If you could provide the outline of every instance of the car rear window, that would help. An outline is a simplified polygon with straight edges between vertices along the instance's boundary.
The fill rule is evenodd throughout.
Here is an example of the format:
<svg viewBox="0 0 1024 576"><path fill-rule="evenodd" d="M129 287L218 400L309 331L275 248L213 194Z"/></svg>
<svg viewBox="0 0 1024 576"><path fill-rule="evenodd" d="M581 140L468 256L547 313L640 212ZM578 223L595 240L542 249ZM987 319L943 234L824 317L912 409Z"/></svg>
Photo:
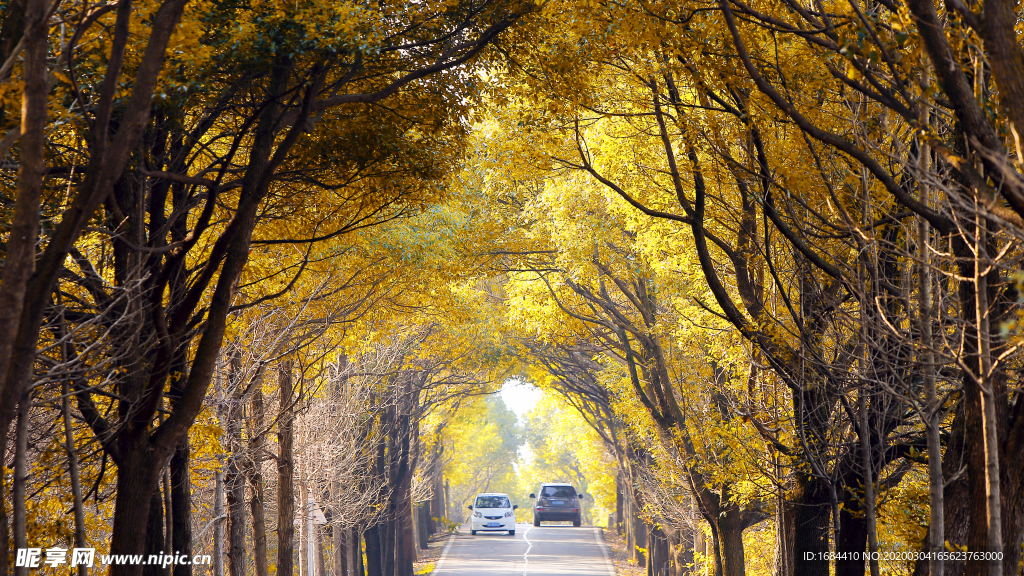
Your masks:
<svg viewBox="0 0 1024 576"><path fill-rule="evenodd" d="M478 496L474 508L510 508L511 506L509 500L506 496Z"/></svg>
<svg viewBox="0 0 1024 576"><path fill-rule="evenodd" d="M542 493L542 497L553 498L561 498L568 499L575 498L576 494L573 487L563 486L548 486L543 488Z"/></svg>

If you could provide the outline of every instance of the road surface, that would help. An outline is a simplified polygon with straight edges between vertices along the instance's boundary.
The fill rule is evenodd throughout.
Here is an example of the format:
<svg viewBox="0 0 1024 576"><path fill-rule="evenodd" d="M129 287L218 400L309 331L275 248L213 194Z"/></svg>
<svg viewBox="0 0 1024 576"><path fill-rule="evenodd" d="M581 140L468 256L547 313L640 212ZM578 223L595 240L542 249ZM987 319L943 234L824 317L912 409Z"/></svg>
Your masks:
<svg viewBox="0 0 1024 576"><path fill-rule="evenodd" d="M460 532L453 536L439 560L431 576L615 576L615 571L611 564L600 528L564 526L560 525L535 527L530 524L517 524L515 537L510 537L505 533L481 533L470 537L467 525Z"/></svg>

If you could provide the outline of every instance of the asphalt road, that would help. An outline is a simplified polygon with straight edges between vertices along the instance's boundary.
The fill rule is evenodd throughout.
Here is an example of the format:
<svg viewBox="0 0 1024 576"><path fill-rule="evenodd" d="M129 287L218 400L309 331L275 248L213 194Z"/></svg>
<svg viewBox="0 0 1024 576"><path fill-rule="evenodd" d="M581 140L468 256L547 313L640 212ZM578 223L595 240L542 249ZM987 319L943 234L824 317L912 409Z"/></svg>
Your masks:
<svg viewBox="0 0 1024 576"><path fill-rule="evenodd" d="M434 570L433 576L615 576L615 571L608 559L607 549L599 528L592 527L552 526L535 527L530 524L517 524L515 537L510 537L505 533L480 533L471 537L466 526L452 538Z"/></svg>

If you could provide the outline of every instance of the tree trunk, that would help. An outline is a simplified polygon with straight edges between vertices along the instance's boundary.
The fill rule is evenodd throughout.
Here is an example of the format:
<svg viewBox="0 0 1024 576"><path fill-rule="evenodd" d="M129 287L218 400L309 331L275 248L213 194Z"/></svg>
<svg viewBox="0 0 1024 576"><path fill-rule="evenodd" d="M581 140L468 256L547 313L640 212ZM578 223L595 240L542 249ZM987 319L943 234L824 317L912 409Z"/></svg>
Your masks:
<svg viewBox="0 0 1024 576"><path fill-rule="evenodd" d="M49 3L45 0L24 0L22 41L24 48L22 75L23 84L21 130L19 146L17 182L13 210L6 241L3 270L0 276L0 429L7 430L16 413L16 405L26 388L20 374L12 370L15 342L18 338L30 280L36 266L36 247L39 233L40 203L45 165L45 153L48 89L46 80L48 47L47 10ZM20 8L12 6L7 9L12 12Z"/></svg>
<svg viewBox="0 0 1024 576"><path fill-rule="evenodd" d="M170 462L172 517L172 536L176 552L192 558L191 506L191 487L189 475L189 469L190 451L187 436L175 450ZM191 564L182 563L173 565L173 576L192 576L192 568Z"/></svg>
<svg viewBox="0 0 1024 576"><path fill-rule="evenodd" d="M793 551L795 526L794 521L794 511L792 503L787 500L784 493L780 493L777 505L776 524L776 549L773 572L773 576L794 576L794 558Z"/></svg>
<svg viewBox="0 0 1024 576"><path fill-rule="evenodd" d="M414 507L415 518L416 520L415 525L416 541L419 548L424 550L429 548L429 524L430 520L429 516L430 506L428 501Z"/></svg>
<svg viewBox="0 0 1024 576"><path fill-rule="evenodd" d="M293 521L295 517L294 498L293 411L292 366L290 361L283 361L279 369L280 411L278 426L279 455L278 460L278 501L277 532L278 536L276 576L292 576L294 569L293 555L294 551L294 528Z"/></svg>
<svg viewBox="0 0 1024 576"><path fill-rule="evenodd" d="M246 526L245 477L243 471L243 463L245 459L245 451L242 439L242 412L241 408L243 389L241 378L241 359L236 348L232 348L230 360L229 385L232 391L225 417L226 431L228 438L229 454L225 474L225 483L228 511L228 551L230 576L246 576L247 551L246 546Z"/></svg>
<svg viewBox="0 0 1024 576"><path fill-rule="evenodd" d="M334 576L349 576L349 564L350 566L348 534L346 529L341 524L336 524L332 527L333 571Z"/></svg>
<svg viewBox="0 0 1024 576"><path fill-rule="evenodd" d="M252 395L252 413L249 420L250 456L248 468L248 480L251 492L250 511L252 518L252 535L255 569L256 576L269 576L265 511L265 498L263 482L263 452L265 444L264 417L264 402L262 390L262 368L260 368Z"/></svg>
<svg viewBox="0 0 1024 576"><path fill-rule="evenodd" d="M214 576L224 576L224 522L225 518L224 501L224 488L223 473L219 470L215 472L215 482L214 505L213 511L214 517L214 538L213 561L213 572Z"/></svg>
<svg viewBox="0 0 1024 576"><path fill-rule="evenodd" d="M828 557L829 548L829 535L831 508L828 488L823 480L797 471L796 486L793 499L795 529L793 546L794 554L794 573L803 576L830 576Z"/></svg>
<svg viewBox="0 0 1024 576"><path fill-rule="evenodd" d="M328 576L326 568L325 553L325 549L323 535L323 531L320 527L315 527L314 530L315 549L317 576Z"/></svg>
<svg viewBox="0 0 1024 576"><path fill-rule="evenodd" d="M350 555L351 574L347 574L344 576L366 576L366 572L362 547L362 533L359 527L353 527L349 533Z"/></svg>
<svg viewBox="0 0 1024 576"><path fill-rule="evenodd" d="M148 441L143 438L136 439L136 445L129 445L126 438L121 438L124 449L118 462L116 492L110 550L110 555L137 555L144 554L146 547L150 510L163 466L163 462L159 462L147 447ZM110 565L110 576L136 576L142 573L143 565Z"/></svg>
<svg viewBox="0 0 1024 576"><path fill-rule="evenodd" d="M160 556L163 552L164 538L164 525L163 502L159 482L151 494L146 535L146 548L145 553L147 557L154 555ZM162 576L164 569L160 564L148 564L143 567L143 576Z"/></svg>
<svg viewBox="0 0 1024 576"><path fill-rule="evenodd" d="M634 540L632 551L636 566L646 566L646 554L641 550L648 548L647 532L645 523L638 513L634 500L631 507L632 521L632 532Z"/></svg>
<svg viewBox="0 0 1024 576"><path fill-rule="evenodd" d="M435 534L441 531L441 526L440 519L447 517L445 502L445 492L444 485L442 451L439 448L435 453L434 473L432 491L432 498L430 503L429 526L430 534Z"/></svg>
<svg viewBox="0 0 1024 576"><path fill-rule="evenodd" d="M66 381L62 387L62 413L65 436L65 448L68 458L68 465L73 501L74 523L74 547L84 548L86 544L84 518L84 507L80 479L79 462L72 429L70 403L70 384ZM77 568L78 576L88 576L87 566L80 564Z"/></svg>
<svg viewBox="0 0 1024 576"><path fill-rule="evenodd" d="M860 557L852 558L847 554L845 560L841 554L835 563L835 576L865 576L865 563L862 555L866 549L868 533L863 502L859 495L850 491L859 488L858 484L853 482L860 476L852 471L847 474L847 487L844 493L843 505L840 514L840 529L836 539L835 551L841 553L860 553Z"/></svg>
<svg viewBox="0 0 1024 576"><path fill-rule="evenodd" d="M698 552L704 557L704 568L701 573L706 576L711 572L710 568L713 563L713 559L709 553L707 540L705 534L698 523L697 528L694 532L693 546L695 553Z"/></svg>
<svg viewBox="0 0 1024 576"><path fill-rule="evenodd" d="M383 569L383 561L381 541L381 524L374 524L366 529L364 533L366 552L366 576L384 576Z"/></svg>
<svg viewBox="0 0 1024 576"><path fill-rule="evenodd" d="M745 576L745 554L742 535L744 529L741 511L737 505L731 503L722 507L718 516L718 535L720 551L722 559L723 576ZM723 489L723 501L727 491Z"/></svg>
<svg viewBox="0 0 1024 576"><path fill-rule="evenodd" d="M1003 554L1002 533L1002 507L1000 461L1000 447L996 409L997 384L992 365L990 324L989 320L991 311L989 304L987 275L981 272L982 266L988 266L986 247L987 241L986 224L977 225L977 246L979 262L975 266L975 309L979 347L977 386L981 404L982 446L984 450L985 513L987 537L985 551ZM988 576L1002 576L1002 562L987 562Z"/></svg>
<svg viewBox="0 0 1024 576"><path fill-rule="evenodd" d="M349 555L348 544L348 536L341 517L340 510L334 509L332 515L332 525L331 530L333 554L332 564L332 568L334 576L348 576ZM341 489L340 481L336 479L331 481L331 495L334 502L340 501Z"/></svg>
<svg viewBox="0 0 1024 576"><path fill-rule="evenodd" d="M12 529L15 550L28 548L26 528L26 484L28 475L27 466L28 425L30 398L27 396L18 403L18 415L16 426L14 472L12 491L13 524ZM16 576L28 576L28 566L16 567L14 572Z"/></svg>
<svg viewBox="0 0 1024 576"><path fill-rule="evenodd" d="M624 503L623 499L622 472L620 471L616 478L616 506L614 516L614 528L619 535L622 535L624 530L623 521L623 513Z"/></svg>

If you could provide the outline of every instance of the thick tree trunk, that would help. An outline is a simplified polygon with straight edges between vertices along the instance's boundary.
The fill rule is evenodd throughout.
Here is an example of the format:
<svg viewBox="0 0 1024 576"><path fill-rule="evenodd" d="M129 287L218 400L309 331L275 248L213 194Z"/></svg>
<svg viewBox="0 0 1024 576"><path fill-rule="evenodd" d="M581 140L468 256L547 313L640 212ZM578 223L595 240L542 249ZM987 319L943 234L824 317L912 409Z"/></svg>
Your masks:
<svg viewBox="0 0 1024 576"><path fill-rule="evenodd" d="M416 559L416 544L414 532L414 523L413 508L410 498L411 494L408 485L403 490L404 494L400 502L400 506L396 529L397 538L395 576L413 576L413 564Z"/></svg>
<svg viewBox="0 0 1024 576"><path fill-rule="evenodd" d="M829 563L827 557L829 550L829 534L831 511L831 506L828 488L823 480L798 472L793 500L795 529L793 546L794 554L794 571L801 576L830 576Z"/></svg>
<svg viewBox="0 0 1024 576"><path fill-rule="evenodd" d="M277 569L276 576L292 576L294 569L293 557L294 549L294 528L293 521L295 517L294 497L293 411L292 366L290 361L284 361L279 368L280 412L278 424L278 439L279 449L278 464Z"/></svg>
<svg viewBox="0 0 1024 576"><path fill-rule="evenodd" d="M632 503L631 511L632 532L634 540L632 549L635 565L642 566L646 566L646 554L640 549L647 549L648 545L646 525L636 509L635 499Z"/></svg>
<svg viewBox="0 0 1024 576"><path fill-rule="evenodd" d="M859 477L851 471L847 476L847 489L844 493L843 505L840 514L840 529L836 539L836 552L843 553L858 553L858 558L852 558L847 554L845 560L842 553L835 563L835 576L865 576L865 563L862 555L866 551L868 533L863 504L860 495L852 494L850 490L858 488L858 484L850 482Z"/></svg>
<svg viewBox="0 0 1024 576"><path fill-rule="evenodd" d="M153 454L146 446L129 446L126 441L122 443L123 451L118 462L115 504L110 550L110 555L135 555L144 554L146 548L148 528L153 497L163 466L163 462L154 461ZM143 565L110 565L110 576L137 576L142 574ZM138 444L144 444L146 440L138 439Z"/></svg>
<svg viewBox="0 0 1024 576"><path fill-rule="evenodd" d="M376 524L367 528L364 532L363 536L365 540L366 556L366 576L384 576L383 569L383 561L381 541L381 524Z"/></svg>
<svg viewBox="0 0 1024 576"><path fill-rule="evenodd" d="M21 130L18 160L18 172L13 211L6 241L2 275L0 275L0 428L6 431L16 414L17 401L26 389L21 374L11 370L16 338L26 336L18 331L31 328L21 326L29 283L36 266L36 247L39 233L40 203L45 165L45 153L48 89L46 80L47 64L47 0L25 0L20 6L9 6L9 12L22 11L24 29L16 32L21 33L24 50L22 73L23 84Z"/></svg>
<svg viewBox="0 0 1024 576"><path fill-rule="evenodd" d="M414 507L414 513L416 521L416 539L418 547L425 550L429 548L429 528L430 516L429 518L430 507L429 502L424 502Z"/></svg>
<svg viewBox="0 0 1024 576"><path fill-rule="evenodd" d="M744 528L741 510L734 504L730 504L721 508L718 517L718 535L722 564L723 576L745 576L745 552L742 537Z"/></svg>
<svg viewBox="0 0 1024 576"><path fill-rule="evenodd" d="M191 487L189 475L189 469L190 451L187 438L185 438L176 449L170 461L172 536L176 552L188 557L192 557L191 506ZM183 563L173 566L173 576L192 576L192 565Z"/></svg>
<svg viewBox="0 0 1024 576"><path fill-rule="evenodd" d="M148 523L146 534L146 548L145 553L147 558L153 555L160 555L165 552L163 548L164 542L164 525L163 502L159 483L152 493L150 500ZM147 564L143 569L143 576L162 576L164 570L162 566L158 564L151 565Z"/></svg>

